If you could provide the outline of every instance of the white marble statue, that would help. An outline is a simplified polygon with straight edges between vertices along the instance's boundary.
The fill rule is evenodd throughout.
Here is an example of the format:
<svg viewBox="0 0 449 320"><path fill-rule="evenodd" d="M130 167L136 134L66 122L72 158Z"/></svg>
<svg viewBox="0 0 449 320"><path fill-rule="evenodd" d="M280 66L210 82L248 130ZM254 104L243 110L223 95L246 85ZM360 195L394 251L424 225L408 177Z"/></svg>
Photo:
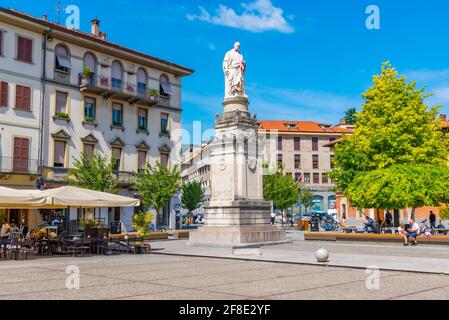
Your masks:
<svg viewBox="0 0 449 320"><path fill-rule="evenodd" d="M246 97L245 90L245 85L244 76L246 68L246 61L244 61L243 56L239 51L240 43L236 42L233 49L232 49L226 53L223 63L223 68L225 75L225 98L237 96L242 96Z"/></svg>

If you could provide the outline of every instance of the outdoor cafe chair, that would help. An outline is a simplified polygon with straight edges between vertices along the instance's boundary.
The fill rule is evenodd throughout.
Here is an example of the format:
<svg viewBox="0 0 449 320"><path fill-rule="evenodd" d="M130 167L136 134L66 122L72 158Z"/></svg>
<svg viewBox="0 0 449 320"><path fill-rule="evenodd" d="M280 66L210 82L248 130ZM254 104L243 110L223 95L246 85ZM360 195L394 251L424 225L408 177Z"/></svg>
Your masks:
<svg viewBox="0 0 449 320"><path fill-rule="evenodd" d="M34 254L33 246L31 240L23 240L20 247L22 256L23 255L24 257L25 255L25 259L28 259L28 256Z"/></svg>
<svg viewBox="0 0 449 320"><path fill-rule="evenodd" d="M19 255L21 252L21 244L20 240L14 239L13 239L9 245L8 244L6 248L7 257L8 255L11 259L18 260L19 256Z"/></svg>

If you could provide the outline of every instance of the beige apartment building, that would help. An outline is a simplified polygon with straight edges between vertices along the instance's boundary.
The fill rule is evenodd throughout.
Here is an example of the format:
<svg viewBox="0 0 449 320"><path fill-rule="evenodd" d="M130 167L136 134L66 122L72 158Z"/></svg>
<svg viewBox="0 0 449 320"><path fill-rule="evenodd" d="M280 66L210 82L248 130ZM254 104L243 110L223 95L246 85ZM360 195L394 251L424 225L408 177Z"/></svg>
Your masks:
<svg viewBox="0 0 449 320"><path fill-rule="evenodd" d="M332 161L334 154L332 148L326 147L326 145L342 137L343 135L352 133L352 127L346 125L342 122L337 126L310 121L283 121L261 120L258 134L265 137L264 150L264 161L269 163L271 168L275 168L277 163L282 163L285 174L291 174L300 184L300 186L310 189L314 195L312 210L324 211L335 207L336 199L336 194L332 189L334 185L329 177L329 174L333 167Z"/></svg>
<svg viewBox="0 0 449 320"><path fill-rule="evenodd" d="M178 162L181 148L181 92L182 78L193 73L191 69L122 46L106 40L106 33L101 31L99 19L92 20L90 33L82 32L48 21L45 16L41 19L17 11L0 8L0 74L2 105L8 97L7 106L0 106L1 144L0 151L2 173L17 180L20 173L28 178L21 185L32 188L35 180L39 175L43 177L47 188L62 185L68 170L73 167L74 159L79 159L81 152L89 154L96 152L109 159L113 157L117 160L116 173L122 195L137 196L131 185L136 173L148 162L152 164L159 160L165 167ZM100 211L100 217L106 221L123 221L126 227L131 228L133 208L110 208ZM162 224L171 224L173 208L169 206L164 214ZM71 220L81 213L74 209L70 213ZM6 182L0 179L0 184L18 184ZM8 157L12 165L7 165Z"/></svg>

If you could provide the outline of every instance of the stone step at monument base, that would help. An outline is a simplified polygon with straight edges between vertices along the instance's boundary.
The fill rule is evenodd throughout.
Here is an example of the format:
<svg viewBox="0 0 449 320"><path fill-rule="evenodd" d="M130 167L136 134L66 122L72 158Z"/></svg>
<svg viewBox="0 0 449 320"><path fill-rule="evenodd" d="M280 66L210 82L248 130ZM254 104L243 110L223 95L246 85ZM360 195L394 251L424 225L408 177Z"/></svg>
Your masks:
<svg viewBox="0 0 449 320"><path fill-rule="evenodd" d="M279 244L291 242L292 241L287 240L286 233L282 230L278 230L276 227L269 224L263 224L259 225L249 225L227 226L210 226L206 225L201 227L197 230L190 232L188 245L201 246L213 246L239 248L266 245Z"/></svg>

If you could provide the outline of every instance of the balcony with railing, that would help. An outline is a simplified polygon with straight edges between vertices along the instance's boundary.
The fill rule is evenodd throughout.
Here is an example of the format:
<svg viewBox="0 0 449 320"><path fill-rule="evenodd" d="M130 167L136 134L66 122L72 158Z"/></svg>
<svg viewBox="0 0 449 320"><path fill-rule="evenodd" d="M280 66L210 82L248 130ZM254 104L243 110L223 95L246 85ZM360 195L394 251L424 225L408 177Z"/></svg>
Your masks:
<svg viewBox="0 0 449 320"><path fill-rule="evenodd" d="M0 173L5 174L12 174L35 175L39 175L40 167L39 160L34 159L30 159L18 157L0 157Z"/></svg>
<svg viewBox="0 0 449 320"><path fill-rule="evenodd" d="M136 173L135 172L125 171L116 171L115 170L114 175L117 181L118 185L123 187L126 186L131 186L133 182L134 182L136 177Z"/></svg>
<svg viewBox="0 0 449 320"><path fill-rule="evenodd" d="M160 102L158 90L148 90L146 84L142 83L137 83L137 84L130 82L124 83L122 79L113 78L109 78L102 75L98 75L91 73L88 75L81 73L79 75L79 82L80 92L89 93L97 95L101 95L105 98L111 98L127 102L131 104L139 104L147 106L151 106Z"/></svg>

